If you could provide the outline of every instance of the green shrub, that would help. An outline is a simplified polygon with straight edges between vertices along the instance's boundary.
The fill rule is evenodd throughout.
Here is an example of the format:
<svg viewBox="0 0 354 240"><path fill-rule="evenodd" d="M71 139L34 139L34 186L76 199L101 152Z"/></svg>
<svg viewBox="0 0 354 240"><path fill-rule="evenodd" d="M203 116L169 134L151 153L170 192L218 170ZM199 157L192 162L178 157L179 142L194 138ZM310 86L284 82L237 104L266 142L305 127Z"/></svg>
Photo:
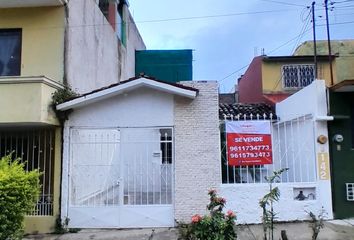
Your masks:
<svg viewBox="0 0 354 240"><path fill-rule="evenodd" d="M226 202L225 198L218 197L215 190L210 190L209 193L210 198L210 202L207 207L210 213L210 214L203 217L199 215L194 215L190 224L180 224L180 233L181 239L190 240L233 240L238 238L235 231L235 224L236 216L233 212L229 210L226 214L223 212Z"/></svg>
<svg viewBox="0 0 354 240"><path fill-rule="evenodd" d="M40 183L39 185L39 177L40 175L38 171L25 172L24 168L24 164L20 163L19 160L12 160L11 155L0 158L0 240L21 239L23 234L23 222L25 214L32 210L38 198Z"/></svg>
<svg viewBox="0 0 354 240"><path fill-rule="evenodd" d="M79 94L72 90L70 86L64 86L64 88L58 90L52 94L52 103L53 105L57 105L69 100L78 96L79 96Z"/></svg>

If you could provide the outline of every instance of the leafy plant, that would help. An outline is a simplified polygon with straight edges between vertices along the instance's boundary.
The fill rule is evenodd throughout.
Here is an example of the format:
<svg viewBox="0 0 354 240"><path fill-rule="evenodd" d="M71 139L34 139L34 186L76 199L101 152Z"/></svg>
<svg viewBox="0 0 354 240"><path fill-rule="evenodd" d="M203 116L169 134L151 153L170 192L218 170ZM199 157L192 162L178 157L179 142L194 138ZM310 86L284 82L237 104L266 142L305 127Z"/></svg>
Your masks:
<svg viewBox="0 0 354 240"><path fill-rule="evenodd" d="M226 214L223 212L226 202L224 198L217 196L215 189L209 191L210 201L207 207L209 211L209 215L201 216L197 214L192 217L190 224L179 224L180 235L180 239L189 240L233 240L238 238L235 231L235 224L236 216L233 212L229 210Z"/></svg>
<svg viewBox="0 0 354 240"><path fill-rule="evenodd" d="M321 229L324 228L324 220L326 213L324 209L323 210L323 206L322 208L318 216L317 216L312 212L311 211L308 213L311 219L310 222L309 226L312 230L312 240L316 240Z"/></svg>
<svg viewBox="0 0 354 240"><path fill-rule="evenodd" d="M71 110L64 111L60 111L56 110L56 105L60 104L64 102L79 96L79 94L72 90L69 86L65 86L64 88L58 90L52 94L52 104L51 104L53 109L56 114L57 117L61 124L63 124L64 121L67 120L69 114Z"/></svg>
<svg viewBox="0 0 354 240"><path fill-rule="evenodd" d="M22 239L23 231L23 222L25 214L32 210L38 199L40 188L39 178L40 174L37 170L28 172L24 171L24 164L19 162L19 159L13 160L11 155L0 158L0 240L17 239Z"/></svg>
<svg viewBox="0 0 354 240"><path fill-rule="evenodd" d="M273 187L273 183L277 180L279 180L281 175L283 172L288 170L288 168L285 168L278 171L274 171L272 176L266 176L265 179L267 182L269 186L269 192L263 196L261 200L260 199L259 204L262 209L262 215L263 235L263 239L265 240L269 239L273 240L274 238L274 222L276 218L276 214L274 211L273 204L279 200L280 196L280 191L278 187Z"/></svg>
<svg viewBox="0 0 354 240"><path fill-rule="evenodd" d="M64 88L58 90L52 94L52 103L54 106L60 104L73 98L79 96L79 94L74 91L68 86L64 86Z"/></svg>
<svg viewBox="0 0 354 240"><path fill-rule="evenodd" d="M60 216L57 216L56 221L56 223L54 233L57 234L74 233L76 233L80 231L82 229L76 228L69 228L68 226L70 219L66 217L63 221L61 220Z"/></svg>

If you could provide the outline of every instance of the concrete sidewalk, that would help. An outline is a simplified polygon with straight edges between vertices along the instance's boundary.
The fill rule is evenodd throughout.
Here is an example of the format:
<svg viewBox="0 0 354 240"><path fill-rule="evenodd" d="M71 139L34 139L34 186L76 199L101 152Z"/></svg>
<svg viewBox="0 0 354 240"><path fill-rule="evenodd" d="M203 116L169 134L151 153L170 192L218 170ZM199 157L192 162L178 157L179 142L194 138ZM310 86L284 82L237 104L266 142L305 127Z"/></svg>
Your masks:
<svg viewBox="0 0 354 240"><path fill-rule="evenodd" d="M94 230L82 230L77 233L72 233L60 235L38 235L28 236L23 239L54 240L120 240L178 240L178 230L173 228L160 228L158 229L144 229L104 230L100 229ZM321 231L317 240L354 240L354 220L334 220L325 222L325 227ZM311 239L312 233L308 222L300 222L298 223L286 223L276 224L275 235L274 239L280 239L280 231L285 229L289 240L307 240ZM238 235L238 240L262 240L263 233L262 232L262 225L242 225L237 227Z"/></svg>

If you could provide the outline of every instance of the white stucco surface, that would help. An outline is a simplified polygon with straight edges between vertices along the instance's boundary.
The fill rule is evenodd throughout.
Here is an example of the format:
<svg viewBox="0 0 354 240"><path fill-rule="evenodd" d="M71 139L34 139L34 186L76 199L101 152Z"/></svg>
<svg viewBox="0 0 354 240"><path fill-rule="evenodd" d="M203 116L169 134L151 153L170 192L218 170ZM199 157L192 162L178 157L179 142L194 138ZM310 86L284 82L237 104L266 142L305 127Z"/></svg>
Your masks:
<svg viewBox="0 0 354 240"><path fill-rule="evenodd" d="M265 184L240 184L236 185L232 184L224 184L221 186L220 195L227 199L226 209L230 209L236 212L237 218L237 223L240 224L261 223L262 210L259 206L259 201L267 192L269 186ZM321 202L319 199L302 201L294 200L294 195L293 188L318 188L318 184L312 183L303 183L299 184L293 183L284 183L282 184L274 184L274 187L278 185L281 195L279 200L280 201L274 204L274 210L277 214L277 221L292 221L309 219L309 216L307 212L311 211L317 215L321 209Z"/></svg>
<svg viewBox="0 0 354 240"><path fill-rule="evenodd" d="M128 9L125 7L127 27L127 42L126 47L122 45L115 32L100 10L95 0L75 0L68 2L67 9L66 50L65 49L66 59L65 67L66 71L66 79L68 83L73 89L79 93L84 93L135 76L135 50L141 50L145 49L145 45L133 21L127 21L131 18Z"/></svg>
<svg viewBox="0 0 354 240"><path fill-rule="evenodd" d="M313 83L294 94L276 105L276 112L281 121L284 121L298 117L308 114L312 114L314 116L327 116L327 108L326 91L325 80L315 80Z"/></svg>
<svg viewBox="0 0 354 240"><path fill-rule="evenodd" d="M147 88L141 88L136 90L125 93L81 108L74 109L65 125L68 126L102 127L132 127L173 126L173 108L174 104L173 95L154 90Z"/></svg>

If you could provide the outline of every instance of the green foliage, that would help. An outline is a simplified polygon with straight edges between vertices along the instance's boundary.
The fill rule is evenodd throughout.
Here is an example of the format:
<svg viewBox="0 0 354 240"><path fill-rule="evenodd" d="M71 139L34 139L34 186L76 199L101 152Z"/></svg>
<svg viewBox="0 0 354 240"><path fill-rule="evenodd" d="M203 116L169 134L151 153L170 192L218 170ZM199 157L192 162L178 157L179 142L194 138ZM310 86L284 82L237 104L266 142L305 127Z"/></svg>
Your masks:
<svg viewBox="0 0 354 240"><path fill-rule="evenodd" d="M320 214L317 216L313 213L311 211L308 213L311 219L310 222L309 226L312 230L312 240L316 240L321 229L324 228L324 218L326 213L324 209L322 207Z"/></svg>
<svg viewBox="0 0 354 240"><path fill-rule="evenodd" d="M73 233L77 233L82 230L79 228L69 228L68 225L70 220L69 218L65 218L63 222L58 214L56 221L54 233L57 234Z"/></svg>
<svg viewBox="0 0 354 240"><path fill-rule="evenodd" d="M235 231L235 225L236 215L231 211L229 211L225 214L223 211L226 201L224 198L218 197L215 190L210 190L209 193L210 198L210 202L207 206L208 211L209 209L210 214L205 216L195 215L192 218L192 222L189 224L180 224L179 227L180 235L180 239L189 240L233 240L238 238Z"/></svg>
<svg viewBox="0 0 354 240"><path fill-rule="evenodd" d="M24 168L24 164L20 163L19 160L12 160L11 154L0 159L0 240L21 239L23 234L23 221L26 213L32 210L37 201L40 187L39 179L40 173L37 171L25 172Z"/></svg>
<svg viewBox="0 0 354 240"><path fill-rule="evenodd" d="M274 171L272 175L270 176L266 176L265 179L269 185L269 192L263 196L261 200L259 201L259 205L262 209L262 215L263 235L263 239L265 240L269 239L273 240L274 238L274 222L276 219L276 215L277 215L274 211L273 207L273 203L279 201L280 196L280 192L278 187L273 188L273 183L278 180L280 180L280 177L282 173L288 170L288 168L285 168L278 171Z"/></svg>
<svg viewBox="0 0 354 240"><path fill-rule="evenodd" d="M52 103L54 106L60 104L73 98L78 96L78 94L72 90L69 86L65 86L63 89L59 89L55 92L52 95Z"/></svg>

